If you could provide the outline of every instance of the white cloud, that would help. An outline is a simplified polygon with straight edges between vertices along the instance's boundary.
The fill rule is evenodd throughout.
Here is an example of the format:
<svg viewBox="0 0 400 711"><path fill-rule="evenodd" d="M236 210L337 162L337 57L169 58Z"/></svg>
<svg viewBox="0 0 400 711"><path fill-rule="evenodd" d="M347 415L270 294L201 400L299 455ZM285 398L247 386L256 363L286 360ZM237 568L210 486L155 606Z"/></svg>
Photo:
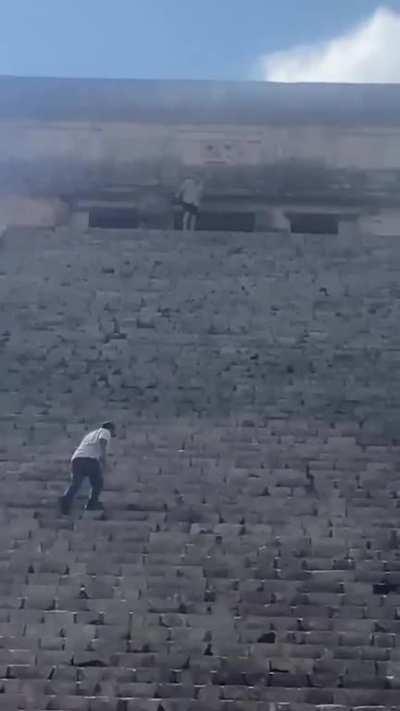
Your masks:
<svg viewBox="0 0 400 711"><path fill-rule="evenodd" d="M294 47L285 51L270 54L263 57L261 61L263 79L271 81L284 82L348 82L361 83L365 82L378 83L400 82L400 14L382 6L365 22L347 33L337 37L326 43Z"/></svg>

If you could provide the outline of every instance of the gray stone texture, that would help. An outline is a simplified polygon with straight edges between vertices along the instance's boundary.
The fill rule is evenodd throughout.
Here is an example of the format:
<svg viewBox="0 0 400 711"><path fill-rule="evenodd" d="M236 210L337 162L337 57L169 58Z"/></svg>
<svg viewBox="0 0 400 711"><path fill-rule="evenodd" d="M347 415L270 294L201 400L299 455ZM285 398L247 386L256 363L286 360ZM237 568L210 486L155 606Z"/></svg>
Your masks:
<svg viewBox="0 0 400 711"><path fill-rule="evenodd" d="M65 412L93 416L101 409L128 410L129 416L172 417L182 416L225 417L319 417L328 422L343 419L396 434L400 393L399 365L400 357L398 272L400 264L400 244L397 239L312 237L259 234L251 235L114 232L72 233L65 228L52 232L9 231L2 240L0 285L2 388L7 406L7 423L12 415L35 413L37 434L46 439L48 429L56 429Z"/></svg>
<svg viewBox="0 0 400 711"><path fill-rule="evenodd" d="M400 443L397 433L399 339L398 332L400 247L397 240L291 237L287 236L88 232L59 231L7 231L0 246L0 363L1 367L0 468L0 709L77 709L85 711L339 711L400 709L400 555L398 466ZM106 416L116 420L120 434L113 447L104 495L107 516L81 515L82 496L71 517L58 517L55 503L67 480L69 454L84 431Z"/></svg>

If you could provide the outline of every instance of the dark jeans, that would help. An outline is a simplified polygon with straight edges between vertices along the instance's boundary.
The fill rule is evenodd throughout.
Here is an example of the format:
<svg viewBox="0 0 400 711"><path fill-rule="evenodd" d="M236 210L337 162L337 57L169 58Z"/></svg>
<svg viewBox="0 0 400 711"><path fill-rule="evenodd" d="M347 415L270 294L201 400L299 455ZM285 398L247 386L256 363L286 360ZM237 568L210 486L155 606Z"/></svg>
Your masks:
<svg viewBox="0 0 400 711"><path fill-rule="evenodd" d="M67 512L70 508L74 498L78 492L85 478L89 479L91 487L91 494L86 506L90 507L98 503L99 496L103 488L103 478L100 464L97 459L89 458L78 458L72 460L72 466L71 483L65 492L62 498L62 503L63 507Z"/></svg>
<svg viewBox="0 0 400 711"><path fill-rule="evenodd" d="M181 206L182 208L182 230L193 230L196 228L197 218L199 214L199 208L195 205L186 202L182 202Z"/></svg>
<svg viewBox="0 0 400 711"><path fill-rule="evenodd" d="M199 213L199 208L195 205L190 203L182 202L182 209L183 213L187 212L196 217Z"/></svg>

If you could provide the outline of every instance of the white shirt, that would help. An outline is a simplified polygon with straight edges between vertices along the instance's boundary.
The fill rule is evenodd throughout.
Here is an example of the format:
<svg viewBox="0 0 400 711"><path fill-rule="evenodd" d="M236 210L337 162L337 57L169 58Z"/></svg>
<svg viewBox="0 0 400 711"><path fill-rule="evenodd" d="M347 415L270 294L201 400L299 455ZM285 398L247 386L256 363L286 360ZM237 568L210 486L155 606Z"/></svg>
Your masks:
<svg viewBox="0 0 400 711"><path fill-rule="evenodd" d="M108 445L111 438L111 433L106 429L100 428L89 433L85 436L72 456L72 460L73 460L79 457L95 459L100 460L102 453L102 446L99 440L105 440Z"/></svg>
<svg viewBox="0 0 400 711"><path fill-rule="evenodd" d="M183 183L180 190L180 196L182 201L189 204L199 207L202 195L202 186L200 182L198 182L191 178L187 178Z"/></svg>

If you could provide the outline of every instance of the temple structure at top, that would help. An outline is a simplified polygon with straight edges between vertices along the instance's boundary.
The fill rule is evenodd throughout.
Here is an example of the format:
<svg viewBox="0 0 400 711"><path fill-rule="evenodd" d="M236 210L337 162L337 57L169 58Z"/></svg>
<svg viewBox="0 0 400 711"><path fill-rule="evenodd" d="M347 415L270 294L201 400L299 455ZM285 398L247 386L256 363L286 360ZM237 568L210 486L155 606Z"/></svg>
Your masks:
<svg viewBox="0 0 400 711"><path fill-rule="evenodd" d="M0 225L43 226L69 225L105 228L170 228L177 224L174 196L181 181L192 173L200 176L205 186L198 225L198 230L285 231L313 234L369 233L400 236L400 85L273 84L260 82L236 83L173 81L49 79L2 77L0 83Z"/></svg>

